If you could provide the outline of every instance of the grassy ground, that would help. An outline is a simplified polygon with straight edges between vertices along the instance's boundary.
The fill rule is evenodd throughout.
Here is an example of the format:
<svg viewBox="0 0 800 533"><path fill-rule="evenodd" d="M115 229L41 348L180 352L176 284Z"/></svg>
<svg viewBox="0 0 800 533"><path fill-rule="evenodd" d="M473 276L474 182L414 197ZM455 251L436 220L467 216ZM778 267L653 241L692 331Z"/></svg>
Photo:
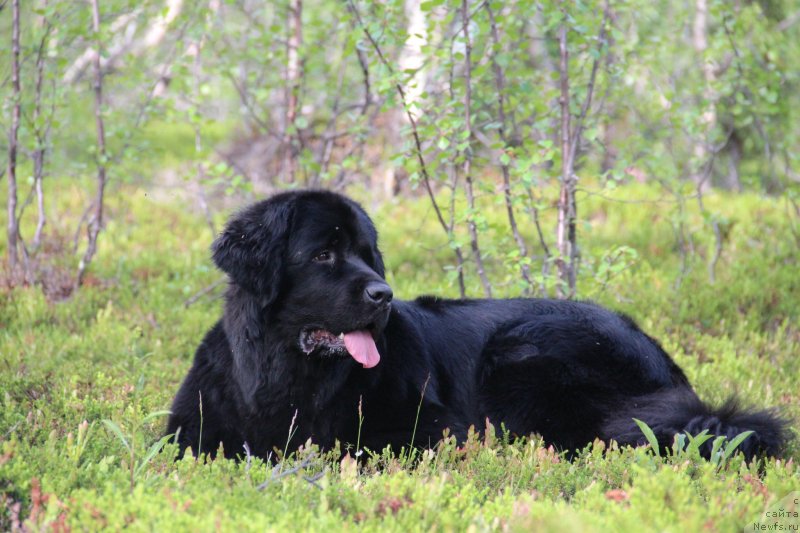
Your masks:
<svg viewBox="0 0 800 533"><path fill-rule="evenodd" d="M307 454L286 460L276 471L256 460L250 464L221 460L205 463L188 458L176 463L169 444L161 454L148 454L164 427L164 415L203 333L220 315L220 300L210 295L187 307L184 300L219 278L207 255L212 234L202 217L180 200L156 201L151 191L124 187L114 191L109 201L109 220L86 288L67 301L50 303L37 288L0 291L0 528L56 529L209 530L363 529L368 530L566 530L605 531L650 530L682 531L751 529L755 520L768 523L763 511L800 487L797 443L789 451L789 459L745 464L738 455L713 465L687 451L661 460L646 449L606 449L598 442L571 462L532 441L506 444L499 428L495 438L475 438L459 449L450 441L415 458L377 454L365 465ZM796 421L800 416L800 324L800 255L781 201L746 195L707 197L706 208L720 216L726 236L713 285L706 270L714 250L711 227L693 205L684 220L696 248L683 276L672 223L673 206L648 203L619 203L592 196L581 203L587 223L581 230L585 268L598 274L584 276L580 294L631 314L674 355L704 398L716 402L737 391L747 403L782 406ZM442 267L451 259L425 200L384 205L375 212L395 294L406 299L420 293L456 294ZM623 244L637 252L631 264L608 279L599 268L603 254ZM490 208L484 241L490 254L497 254L504 230L502 210ZM499 294L512 295L519 291L507 269L492 270ZM657 190L638 186L617 193L641 199L656 196ZM76 192L65 188L57 198L62 210L78 202ZM66 234L76 221L67 217L52 222Z"/></svg>

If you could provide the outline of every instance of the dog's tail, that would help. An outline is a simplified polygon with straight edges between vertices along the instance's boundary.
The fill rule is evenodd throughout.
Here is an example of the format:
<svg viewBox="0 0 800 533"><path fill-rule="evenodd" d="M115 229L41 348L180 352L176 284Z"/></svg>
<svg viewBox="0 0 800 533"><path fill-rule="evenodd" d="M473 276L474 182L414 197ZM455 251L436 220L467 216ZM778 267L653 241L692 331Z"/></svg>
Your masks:
<svg viewBox="0 0 800 533"><path fill-rule="evenodd" d="M742 407L734 395L719 407L714 408L701 401L690 388L678 387L639 397L604 423L602 434L606 440L614 440L621 444L640 445L647 444L647 439L633 418L644 421L654 433L662 451L672 446L676 434L687 433L693 437L705 430L712 435L725 437L730 441L743 432L752 431L751 435L738 445L738 449L748 461L756 456L780 456L789 440L789 422L775 409L756 410ZM713 439L709 439L700 448L701 455L708 459L711 454Z"/></svg>

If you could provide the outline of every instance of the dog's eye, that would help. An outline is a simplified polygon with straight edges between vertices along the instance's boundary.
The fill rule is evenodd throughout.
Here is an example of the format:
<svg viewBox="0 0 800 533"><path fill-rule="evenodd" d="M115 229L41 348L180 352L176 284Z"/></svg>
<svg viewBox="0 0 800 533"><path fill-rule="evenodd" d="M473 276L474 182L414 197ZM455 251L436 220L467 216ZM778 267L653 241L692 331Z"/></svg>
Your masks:
<svg viewBox="0 0 800 533"><path fill-rule="evenodd" d="M313 259L313 262L320 263L325 263L333 261L333 253L327 250L324 250L316 255Z"/></svg>

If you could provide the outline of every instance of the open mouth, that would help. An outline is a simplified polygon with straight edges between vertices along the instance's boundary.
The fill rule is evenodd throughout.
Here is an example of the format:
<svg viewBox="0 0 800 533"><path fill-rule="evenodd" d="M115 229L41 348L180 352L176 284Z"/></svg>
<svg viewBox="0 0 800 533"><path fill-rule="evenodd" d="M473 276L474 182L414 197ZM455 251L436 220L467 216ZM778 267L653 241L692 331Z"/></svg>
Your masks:
<svg viewBox="0 0 800 533"><path fill-rule="evenodd" d="M305 353L309 354L316 350L321 349L333 352L347 353L365 368L371 368L379 364L380 358L372 332L375 329L373 325L369 325L364 328L336 334L324 329L305 329L300 336L300 347Z"/></svg>

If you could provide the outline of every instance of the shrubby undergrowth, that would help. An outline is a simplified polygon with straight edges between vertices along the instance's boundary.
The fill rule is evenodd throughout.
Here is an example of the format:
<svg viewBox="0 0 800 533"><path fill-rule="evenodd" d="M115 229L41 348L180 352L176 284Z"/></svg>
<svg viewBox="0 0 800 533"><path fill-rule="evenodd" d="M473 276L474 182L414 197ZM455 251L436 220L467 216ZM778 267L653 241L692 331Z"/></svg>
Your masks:
<svg viewBox="0 0 800 533"><path fill-rule="evenodd" d="M108 223L86 286L67 301L50 302L38 286L0 291L0 529L44 529L227 530L348 529L356 527L368 530L490 529L531 530L735 530L760 519L765 508L800 487L799 448L795 442L785 460L765 460L746 465L738 454L715 463L702 460L690 450L657 458L648 447L633 449L594 443L571 461L533 439L508 444L500 427L459 447L449 439L433 451L362 451L361 462L310 448L273 466L259 460L173 461L173 445L154 453L165 423L159 412L167 408L202 335L220 316L219 286L186 306L187 299L220 279L207 256L212 234L200 215L191 215L181 200L155 201L151 192L127 187L110 199ZM674 356L705 399L718 402L736 391L746 403L781 406L798 423L800 360L800 277L797 272L798 250L780 201L746 194L706 196L706 206L729 223L712 285L707 271L716 244L700 213L689 210L684 221L694 238L694 253L682 259L668 214L647 202L623 203L598 197L585 198L579 294L630 314ZM445 270L452 257L425 199L384 205L375 212L391 283L398 297L409 298L421 293L458 295ZM505 223L501 205L488 196L482 198L487 225L484 242L503 238ZM499 294L519 295L518 283L496 261L490 272ZM636 184L635 198L657 197L657 189ZM622 242L626 247L622 264L608 257ZM75 190L59 190L59 203L69 204ZM468 292L481 294L477 282Z"/></svg>

